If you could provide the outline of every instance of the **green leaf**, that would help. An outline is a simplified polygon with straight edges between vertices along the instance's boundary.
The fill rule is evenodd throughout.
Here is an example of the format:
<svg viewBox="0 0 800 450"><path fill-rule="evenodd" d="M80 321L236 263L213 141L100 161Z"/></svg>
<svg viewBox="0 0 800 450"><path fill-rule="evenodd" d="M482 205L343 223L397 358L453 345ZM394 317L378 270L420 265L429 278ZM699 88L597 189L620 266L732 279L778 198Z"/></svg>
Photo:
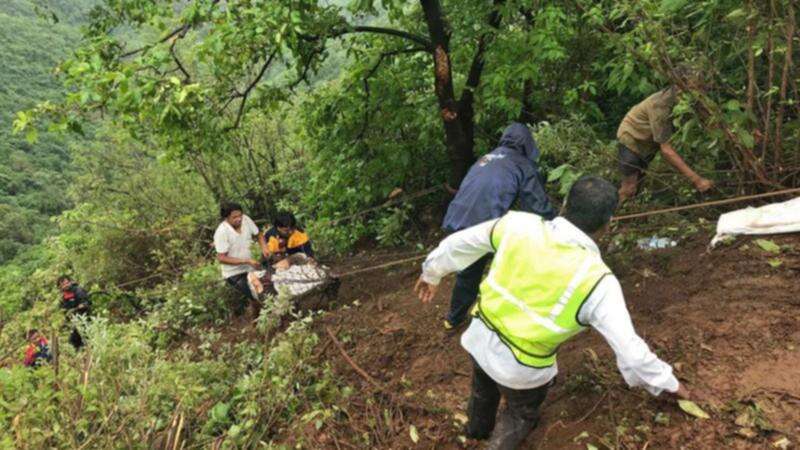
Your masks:
<svg viewBox="0 0 800 450"><path fill-rule="evenodd" d="M678 404L681 409L688 414L701 419L708 419L711 417L695 403L689 400L679 400Z"/></svg>
<svg viewBox="0 0 800 450"><path fill-rule="evenodd" d="M561 178L565 171L569 168L569 164L563 164L549 172L547 180L547 182L552 182L557 180Z"/></svg>
<svg viewBox="0 0 800 450"><path fill-rule="evenodd" d="M214 420L221 421L227 418L230 407L227 403L219 402L212 409L210 413L210 417Z"/></svg>
<svg viewBox="0 0 800 450"><path fill-rule="evenodd" d="M419 442L419 434L418 436L417 428L413 425L411 425L409 429L409 434L412 441L415 444Z"/></svg>
<svg viewBox="0 0 800 450"><path fill-rule="evenodd" d="M661 4L661 8L660 8L662 12L670 13L674 13L681 9L687 2L687 0L662 0Z"/></svg>
<svg viewBox="0 0 800 450"><path fill-rule="evenodd" d="M580 440L587 439L591 436L589 434L587 431L583 431L583 432L573 438L573 442L579 442Z"/></svg>
<svg viewBox="0 0 800 450"><path fill-rule="evenodd" d="M732 11L727 15L725 16L726 20L735 20L746 16L746 13L744 9L740 8Z"/></svg>
<svg viewBox="0 0 800 450"><path fill-rule="evenodd" d="M25 137L27 142L32 145L36 143L38 139L38 131L34 128L30 128L27 132Z"/></svg>
<svg viewBox="0 0 800 450"><path fill-rule="evenodd" d="M587 450L600 450L595 445L587 443L586 446Z"/></svg>
<svg viewBox="0 0 800 450"><path fill-rule="evenodd" d="M741 109L741 105L740 102L734 99L731 99L724 103L723 107L727 110L730 111L737 111Z"/></svg>
<svg viewBox="0 0 800 450"><path fill-rule="evenodd" d="M774 268L780 267L783 263L781 259L777 258L773 258L773 259L768 260L769 265Z"/></svg>
<svg viewBox="0 0 800 450"><path fill-rule="evenodd" d="M772 241L763 239L758 239L754 242L763 250L770 253L780 253L780 247Z"/></svg>

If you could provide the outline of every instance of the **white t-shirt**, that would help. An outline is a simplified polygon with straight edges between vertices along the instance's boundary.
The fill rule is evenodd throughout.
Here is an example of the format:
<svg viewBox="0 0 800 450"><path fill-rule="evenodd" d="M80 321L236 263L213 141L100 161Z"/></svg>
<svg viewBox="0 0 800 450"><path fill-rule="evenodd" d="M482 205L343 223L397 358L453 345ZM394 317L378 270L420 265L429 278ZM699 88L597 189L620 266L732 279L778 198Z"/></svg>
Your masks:
<svg viewBox="0 0 800 450"><path fill-rule="evenodd" d="M214 236L214 243L215 249L218 254L224 253L233 258L246 259L252 258L251 250L251 246L253 242L253 237L259 233L258 227L247 215L243 215L242 224L238 233L227 221L223 221L216 230ZM254 270L251 266L245 264L241 265L220 264L223 278L227 278Z"/></svg>

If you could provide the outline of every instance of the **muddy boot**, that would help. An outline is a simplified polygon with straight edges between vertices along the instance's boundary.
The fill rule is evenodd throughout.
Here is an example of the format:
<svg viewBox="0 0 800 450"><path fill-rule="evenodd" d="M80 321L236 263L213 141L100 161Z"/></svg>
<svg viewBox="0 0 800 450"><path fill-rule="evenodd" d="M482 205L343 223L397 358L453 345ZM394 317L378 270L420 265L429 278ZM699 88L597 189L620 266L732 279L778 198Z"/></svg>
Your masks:
<svg viewBox="0 0 800 450"><path fill-rule="evenodd" d="M528 420L512 414L507 410L500 414L500 418L490 439L486 448L488 450L515 450L519 446L538 423L538 419Z"/></svg>
<svg viewBox="0 0 800 450"><path fill-rule="evenodd" d="M467 410L469 420L465 432L467 438L480 440L488 439L492 432L495 426L496 414L500 399L500 392L496 383L473 361L473 367L472 388Z"/></svg>
<svg viewBox="0 0 800 450"><path fill-rule="evenodd" d="M503 386L498 386L501 393L506 399L506 409L501 412L498 423L486 448L493 450L514 450L522 443L533 428L538 424L539 416L539 409L546 396L548 390L554 381L537 388L522 390L511 389Z"/></svg>

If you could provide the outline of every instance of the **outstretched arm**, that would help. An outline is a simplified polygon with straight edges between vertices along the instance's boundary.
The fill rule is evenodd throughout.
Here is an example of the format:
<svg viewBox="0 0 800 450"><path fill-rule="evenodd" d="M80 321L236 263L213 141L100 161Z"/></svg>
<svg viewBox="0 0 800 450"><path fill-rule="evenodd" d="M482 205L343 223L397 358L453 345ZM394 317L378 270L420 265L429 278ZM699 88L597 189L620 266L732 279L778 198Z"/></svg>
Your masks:
<svg viewBox="0 0 800 450"><path fill-rule="evenodd" d="M675 150L669 142L660 144L660 150L665 159L679 172L691 181L699 192L704 192L713 187L713 182L697 174L683 159Z"/></svg>
<svg viewBox="0 0 800 450"><path fill-rule="evenodd" d="M653 395L658 395L664 391L681 395L685 392L672 372L672 367L657 357L635 331L625 303L620 284L615 276L607 276L598 283L593 293L579 312L578 318L581 323L590 325L600 333L615 353L619 370L628 385L632 387L641 386Z"/></svg>
<svg viewBox="0 0 800 450"><path fill-rule="evenodd" d="M441 242L439 246L429 254L422 266L422 273L415 287L416 292L423 302L428 302L434 297L441 278L451 273L459 271L469 266L488 253L493 252L491 241L491 232L497 220L491 220L453 234Z"/></svg>

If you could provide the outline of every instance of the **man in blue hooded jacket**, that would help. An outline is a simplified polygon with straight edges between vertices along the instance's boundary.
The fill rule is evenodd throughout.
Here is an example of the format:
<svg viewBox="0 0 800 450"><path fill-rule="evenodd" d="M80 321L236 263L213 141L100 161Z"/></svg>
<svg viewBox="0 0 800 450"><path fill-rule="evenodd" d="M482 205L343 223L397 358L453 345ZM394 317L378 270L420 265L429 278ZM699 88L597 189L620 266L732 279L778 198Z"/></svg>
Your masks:
<svg viewBox="0 0 800 450"><path fill-rule="evenodd" d="M544 180L538 169L537 161L540 153L536 143L527 126L514 122L506 128L496 149L480 158L470 169L449 206L442 225L445 232L454 233L470 227L505 215L517 200L519 210L537 214L550 221L558 213L551 204L544 188ZM469 309L476 300L485 265L492 259L490 253L457 274L452 294L449 313L444 322L445 329L450 330L457 328L465 322Z"/></svg>

